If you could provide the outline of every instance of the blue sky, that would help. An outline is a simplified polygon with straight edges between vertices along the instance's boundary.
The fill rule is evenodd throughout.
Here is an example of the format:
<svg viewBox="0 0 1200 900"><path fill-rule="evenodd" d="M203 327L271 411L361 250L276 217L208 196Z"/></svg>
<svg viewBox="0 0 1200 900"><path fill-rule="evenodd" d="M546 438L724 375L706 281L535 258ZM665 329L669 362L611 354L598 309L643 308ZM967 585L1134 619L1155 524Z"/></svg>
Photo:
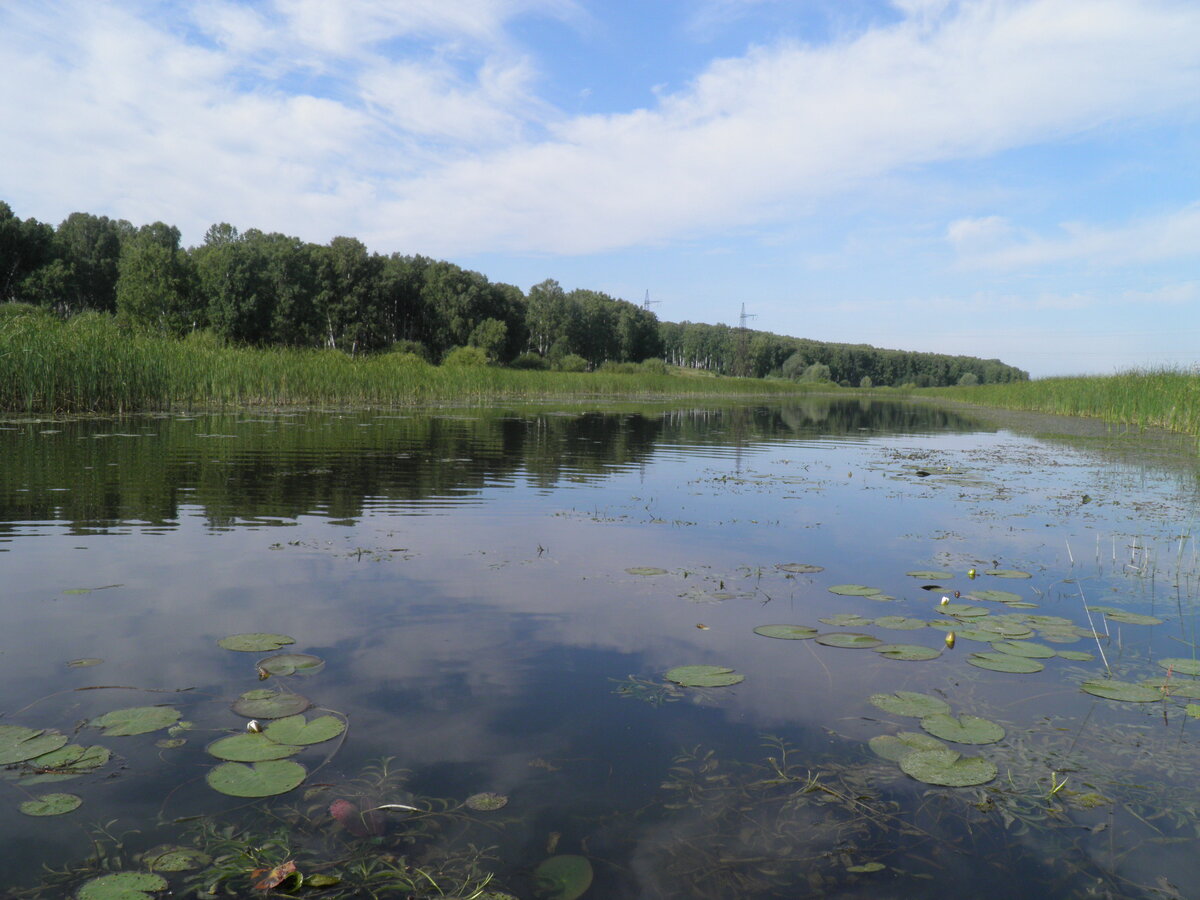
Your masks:
<svg viewBox="0 0 1200 900"><path fill-rule="evenodd" d="M324 242L341 233L361 237L372 250L442 257L525 289L546 278L639 301L648 290L662 319L735 323L743 302L757 328L816 339L1001 358L1038 376L1200 363L1200 4L1192 0L702 0L122 0L14 0L0 5L0 196L20 215L57 223L73 210L179 225L190 244L219 220Z"/></svg>

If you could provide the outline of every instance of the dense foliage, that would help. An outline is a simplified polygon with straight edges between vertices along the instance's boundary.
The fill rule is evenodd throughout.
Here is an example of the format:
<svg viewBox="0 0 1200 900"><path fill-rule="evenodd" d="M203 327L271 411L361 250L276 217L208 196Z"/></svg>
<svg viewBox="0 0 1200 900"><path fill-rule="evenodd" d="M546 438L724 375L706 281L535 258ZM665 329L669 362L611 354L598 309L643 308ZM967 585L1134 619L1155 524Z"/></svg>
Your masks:
<svg viewBox="0 0 1200 900"><path fill-rule="evenodd" d="M84 213L73 213L56 228L33 219L21 220L0 201L0 302L19 302L50 310L63 320L87 312L111 314L126 330L181 337L199 331L209 331L224 343L241 346L340 350L352 356L398 349L438 363L465 346L479 351L469 357L526 369L593 370L655 359L720 374L861 386L983 384L1027 379L1026 373L995 360L878 349L864 345L831 344L720 325L660 322L648 308L589 289L567 290L550 278L525 291L450 263L416 255L372 253L356 238L339 236L323 246L253 228L243 233L225 222L210 227L200 247L182 248L179 229L161 222L141 226Z"/></svg>

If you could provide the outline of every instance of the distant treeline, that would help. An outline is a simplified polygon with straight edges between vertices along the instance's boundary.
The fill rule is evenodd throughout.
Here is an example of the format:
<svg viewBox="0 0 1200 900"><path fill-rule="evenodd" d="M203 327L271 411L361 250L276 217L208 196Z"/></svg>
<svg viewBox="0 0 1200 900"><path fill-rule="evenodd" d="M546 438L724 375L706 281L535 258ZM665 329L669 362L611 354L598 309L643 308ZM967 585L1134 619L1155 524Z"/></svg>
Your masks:
<svg viewBox="0 0 1200 900"><path fill-rule="evenodd" d="M179 336L204 329L234 344L338 349L352 355L386 351L410 351L436 363L457 348L473 347L482 358L519 368L589 369L653 359L724 374L875 385L985 383L1024 380L1028 374L994 360L881 350L862 345L829 344L719 325L663 322L642 306L588 289L565 290L554 280L542 281L527 292L448 262L417 255L371 253L357 238L336 237L325 246L251 228L243 233L225 223L210 227L201 246L183 248L178 228L159 222L142 226L81 212L72 213L57 228L31 218L22 221L0 200L0 302L22 302L49 309L65 319L88 310L111 314L127 325Z"/></svg>

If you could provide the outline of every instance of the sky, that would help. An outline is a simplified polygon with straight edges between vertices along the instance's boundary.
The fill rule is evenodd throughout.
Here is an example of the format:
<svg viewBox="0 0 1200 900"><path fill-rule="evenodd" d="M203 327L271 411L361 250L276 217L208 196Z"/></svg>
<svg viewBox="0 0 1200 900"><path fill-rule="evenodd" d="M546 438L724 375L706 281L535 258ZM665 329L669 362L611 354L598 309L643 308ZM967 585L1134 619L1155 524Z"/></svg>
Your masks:
<svg viewBox="0 0 1200 900"><path fill-rule="evenodd" d="M525 289L547 278L653 306L662 320L737 323L744 305L750 327L812 339L997 358L1039 377L1200 364L1200 2L1193 0L221 0L0 0L0 197L20 216L57 224L73 211L176 225L192 245L217 221L325 243L338 234L359 237L373 252L432 255Z"/></svg>

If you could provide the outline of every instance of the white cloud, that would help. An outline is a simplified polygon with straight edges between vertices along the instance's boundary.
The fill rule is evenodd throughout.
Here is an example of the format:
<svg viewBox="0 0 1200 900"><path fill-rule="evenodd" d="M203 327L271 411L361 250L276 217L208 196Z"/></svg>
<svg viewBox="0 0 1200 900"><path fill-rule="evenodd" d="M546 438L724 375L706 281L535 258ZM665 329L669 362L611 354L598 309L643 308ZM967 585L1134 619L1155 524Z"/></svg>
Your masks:
<svg viewBox="0 0 1200 900"><path fill-rule="evenodd" d="M994 215L985 217L957 219L948 225L946 235L951 244L961 251L977 251L982 248L991 248L1011 237L1013 230L1008 218Z"/></svg>

